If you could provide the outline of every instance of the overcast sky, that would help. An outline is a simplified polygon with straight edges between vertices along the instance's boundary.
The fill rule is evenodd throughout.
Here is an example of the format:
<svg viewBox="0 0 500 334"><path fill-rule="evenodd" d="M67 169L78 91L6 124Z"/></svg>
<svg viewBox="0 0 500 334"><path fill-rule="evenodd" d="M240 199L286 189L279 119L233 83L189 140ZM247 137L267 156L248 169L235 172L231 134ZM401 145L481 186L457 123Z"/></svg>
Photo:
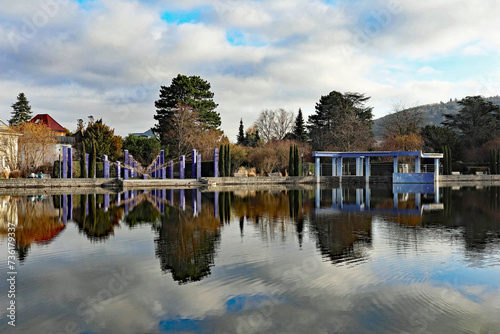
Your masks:
<svg viewBox="0 0 500 334"><path fill-rule="evenodd" d="M403 101L409 105L440 102L469 95L498 95L500 90L499 54L500 50L500 2L493 0L454 1L450 0L415 1L341 0L173 0L165 1L99 0L0 0L0 119L8 120L18 93L24 92L31 103L34 114L48 113L69 130L75 131L77 118L101 118L120 135L145 131L154 125L155 101L158 97L160 85L168 86L177 74L197 75L210 82L222 121L222 129L234 142L241 117L247 129L256 119L260 111L267 108L302 109L307 120L321 96L333 91L366 93L377 118L387 114L395 101Z"/></svg>

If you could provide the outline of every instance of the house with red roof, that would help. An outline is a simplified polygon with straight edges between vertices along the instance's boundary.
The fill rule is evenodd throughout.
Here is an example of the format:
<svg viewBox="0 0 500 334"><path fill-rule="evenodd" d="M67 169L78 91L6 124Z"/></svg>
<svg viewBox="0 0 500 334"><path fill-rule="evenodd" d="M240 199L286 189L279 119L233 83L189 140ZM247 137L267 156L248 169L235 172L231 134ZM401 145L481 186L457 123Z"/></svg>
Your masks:
<svg viewBox="0 0 500 334"><path fill-rule="evenodd" d="M36 116L32 118L29 122L31 122L37 124L44 124L57 133L58 136L66 136L66 129L63 127L49 115L47 114L37 114Z"/></svg>
<svg viewBox="0 0 500 334"><path fill-rule="evenodd" d="M38 114L32 118L29 122L37 124L45 124L56 133L57 137L57 144L54 145L54 160L60 159L62 152L62 147L72 147L75 143L75 137L70 136L66 136L67 130L63 127L55 120L48 114ZM50 162L53 163L53 161Z"/></svg>

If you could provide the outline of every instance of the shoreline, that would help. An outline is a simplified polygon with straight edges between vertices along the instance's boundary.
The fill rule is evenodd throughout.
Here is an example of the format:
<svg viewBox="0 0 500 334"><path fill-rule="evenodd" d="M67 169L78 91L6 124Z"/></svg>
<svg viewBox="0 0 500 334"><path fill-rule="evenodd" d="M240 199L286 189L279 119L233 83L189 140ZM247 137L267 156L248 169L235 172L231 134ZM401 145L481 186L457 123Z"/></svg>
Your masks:
<svg viewBox="0 0 500 334"><path fill-rule="evenodd" d="M272 189L276 187L280 188L303 187L308 189L316 184L316 176L296 177L285 177L274 176L270 177L221 177L217 178L209 177L197 179L132 179L126 180L114 178L98 178L92 179L88 178L62 179L6 179L0 180L0 194L6 193L13 194L55 194L67 191L74 194L97 193L118 193L130 189L151 189L202 188L215 191L220 188L245 189L255 188ZM441 186L479 186L500 185L500 175L440 175L437 184ZM340 184L339 177L327 176L322 176L319 184L335 187L341 185L366 185L365 178L361 176L343 176ZM371 176L370 185L392 185L392 176Z"/></svg>

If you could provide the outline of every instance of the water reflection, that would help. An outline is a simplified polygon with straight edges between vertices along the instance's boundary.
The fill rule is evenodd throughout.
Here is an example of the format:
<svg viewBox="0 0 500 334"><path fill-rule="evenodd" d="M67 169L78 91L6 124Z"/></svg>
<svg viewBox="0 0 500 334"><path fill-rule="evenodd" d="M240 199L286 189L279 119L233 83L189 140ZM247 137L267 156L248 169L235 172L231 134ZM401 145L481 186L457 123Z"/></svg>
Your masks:
<svg viewBox="0 0 500 334"><path fill-rule="evenodd" d="M212 192L186 189L132 190L119 194L58 195L45 197L0 197L0 238L6 239L8 223L15 224L19 258L23 259L23 284L19 286L23 308L24 324L24 332L37 332L41 314L48 319L40 332L64 332L67 321L74 321L83 332L121 332L113 326L127 319L136 323L141 319L134 332L182 331L187 332L260 332L326 331L335 332L443 332L451 328L453 332L498 332L498 277L500 265L500 187L430 189L373 187L369 188L260 190ZM120 291L109 288L108 282L116 282L118 272L126 287ZM94 310L92 322L78 311L83 299L86 313ZM87 299L103 296L108 294L104 302L93 304ZM5 322L0 322L0 332L7 328ZM56 246L60 253L49 253ZM44 311L53 308L58 312Z"/></svg>

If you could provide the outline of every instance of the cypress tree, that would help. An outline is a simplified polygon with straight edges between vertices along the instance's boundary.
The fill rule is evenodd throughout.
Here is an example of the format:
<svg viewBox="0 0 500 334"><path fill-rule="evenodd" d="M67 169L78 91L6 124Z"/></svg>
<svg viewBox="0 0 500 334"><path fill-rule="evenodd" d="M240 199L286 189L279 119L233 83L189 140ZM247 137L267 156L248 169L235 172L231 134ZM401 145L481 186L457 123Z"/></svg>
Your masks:
<svg viewBox="0 0 500 334"><path fill-rule="evenodd" d="M220 145L219 154L219 175L222 177L226 176L225 175L225 165L224 167L225 159L225 149L224 145Z"/></svg>
<svg viewBox="0 0 500 334"><path fill-rule="evenodd" d="M300 176L300 170L299 168L300 162L298 150L298 146L295 145L294 148L294 176Z"/></svg>
<svg viewBox="0 0 500 334"><path fill-rule="evenodd" d="M295 167L294 160L294 152L293 145L290 145L289 156L289 166L288 168L289 172L289 176L295 176L294 165Z"/></svg>
<svg viewBox="0 0 500 334"><path fill-rule="evenodd" d="M86 169L85 159L86 151L85 144L86 143L82 142L82 152L80 162L80 177L82 178L86 178L88 177Z"/></svg>
<svg viewBox="0 0 500 334"><path fill-rule="evenodd" d="M225 173L228 178L231 174L231 159L230 148L229 144L226 144L226 152L225 157L226 155L225 167L226 171Z"/></svg>
<svg viewBox="0 0 500 334"><path fill-rule="evenodd" d="M97 144L95 140L92 140L91 142L91 146L89 166L89 178L95 178L96 176L96 170L95 170L97 155Z"/></svg>

